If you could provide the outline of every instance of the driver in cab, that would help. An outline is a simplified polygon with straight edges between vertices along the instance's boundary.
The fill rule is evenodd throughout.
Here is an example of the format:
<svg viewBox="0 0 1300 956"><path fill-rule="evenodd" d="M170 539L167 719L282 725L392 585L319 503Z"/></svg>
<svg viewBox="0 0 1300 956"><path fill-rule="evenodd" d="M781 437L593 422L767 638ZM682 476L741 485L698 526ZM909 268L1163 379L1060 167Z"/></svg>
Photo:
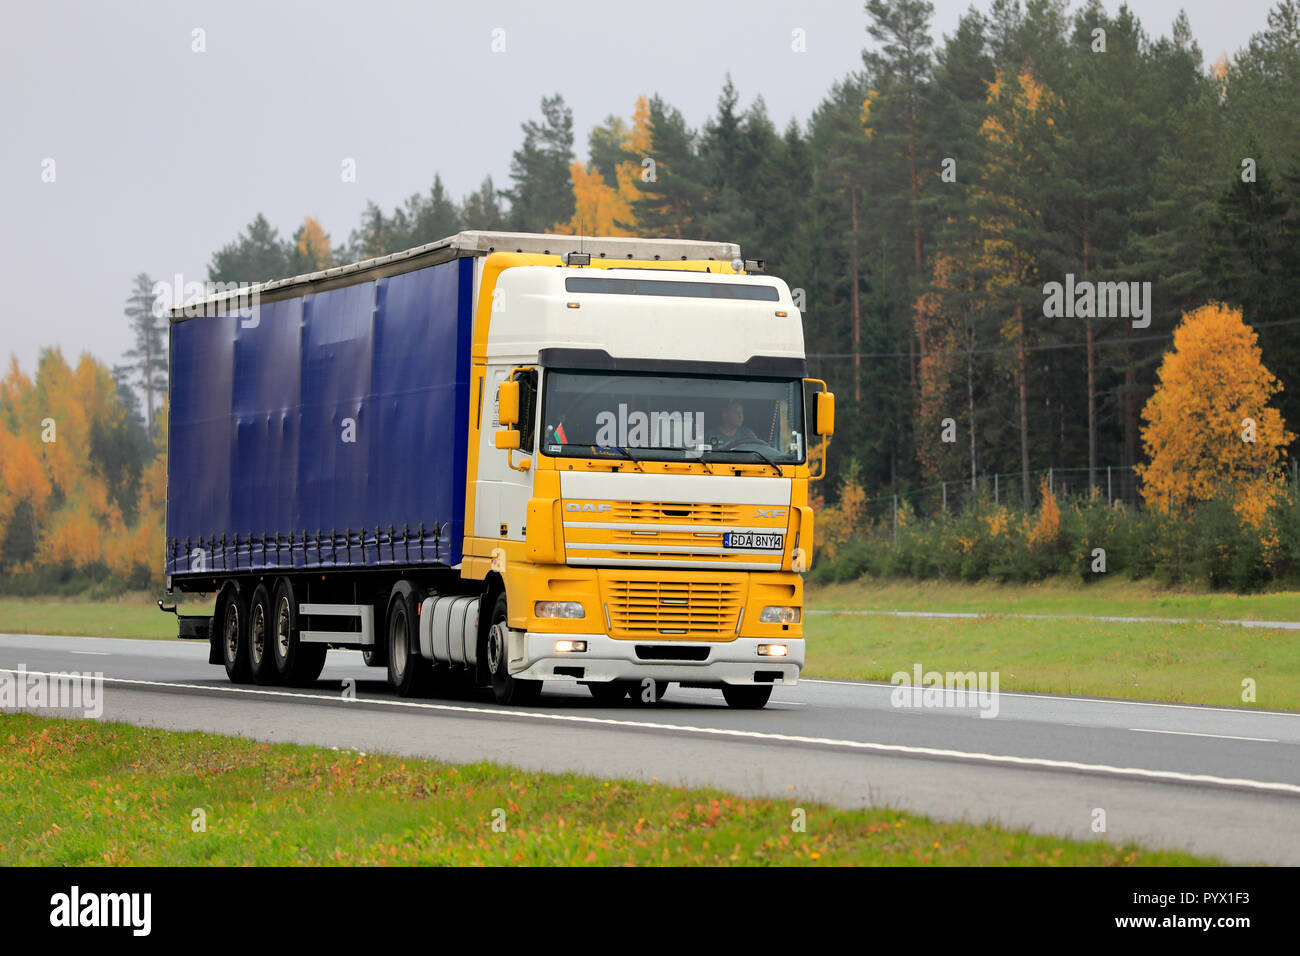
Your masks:
<svg viewBox="0 0 1300 956"><path fill-rule="evenodd" d="M721 428L710 437L710 443L716 448L720 450L745 442L758 442L757 437L753 431L743 425L744 417L744 409L742 403L737 400L732 400L725 406L721 416Z"/></svg>

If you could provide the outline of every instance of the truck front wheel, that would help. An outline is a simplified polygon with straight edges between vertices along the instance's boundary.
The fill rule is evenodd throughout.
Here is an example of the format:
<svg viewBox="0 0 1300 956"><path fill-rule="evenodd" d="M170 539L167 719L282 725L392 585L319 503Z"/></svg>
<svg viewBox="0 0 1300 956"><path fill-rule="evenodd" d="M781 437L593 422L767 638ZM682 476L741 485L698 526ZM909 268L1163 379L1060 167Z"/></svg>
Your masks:
<svg viewBox="0 0 1300 956"><path fill-rule="evenodd" d="M487 638L487 662L495 698L498 703L509 706L529 705L537 702L540 696L542 681L522 680L510 676L508 669L508 613L507 598L504 592L497 597Z"/></svg>
<svg viewBox="0 0 1300 956"><path fill-rule="evenodd" d="M724 699L729 706L734 709L762 709L769 701L772 691L772 685L727 685L723 684L722 691Z"/></svg>

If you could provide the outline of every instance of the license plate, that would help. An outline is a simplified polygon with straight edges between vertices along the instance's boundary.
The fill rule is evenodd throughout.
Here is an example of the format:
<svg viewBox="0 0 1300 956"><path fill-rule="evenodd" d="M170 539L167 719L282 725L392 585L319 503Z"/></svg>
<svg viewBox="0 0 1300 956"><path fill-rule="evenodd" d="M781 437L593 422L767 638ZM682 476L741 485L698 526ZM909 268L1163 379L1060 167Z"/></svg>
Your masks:
<svg viewBox="0 0 1300 956"><path fill-rule="evenodd" d="M770 534L747 532L725 532L724 537L724 548L783 550L783 533Z"/></svg>

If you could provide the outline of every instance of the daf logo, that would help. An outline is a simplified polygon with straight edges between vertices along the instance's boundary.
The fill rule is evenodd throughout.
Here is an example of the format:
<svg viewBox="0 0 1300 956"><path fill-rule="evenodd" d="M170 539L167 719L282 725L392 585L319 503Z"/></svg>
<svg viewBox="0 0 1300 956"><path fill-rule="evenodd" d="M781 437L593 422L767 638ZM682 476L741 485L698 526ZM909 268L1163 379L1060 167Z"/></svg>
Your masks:
<svg viewBox="0 0 1300 956"><path fill-rule="evenodd" d="M788 513L786 508L757 508L757 516L760 518L768 518L784 516Z"/></svg>
<svg viewBox="0 0 1300 956"><path fill-rule="evenodd" d="M566 502L565 506L565 510L571 512L591 512L593 513L610 511L612 506L608 503L574 502Z"/></svg>

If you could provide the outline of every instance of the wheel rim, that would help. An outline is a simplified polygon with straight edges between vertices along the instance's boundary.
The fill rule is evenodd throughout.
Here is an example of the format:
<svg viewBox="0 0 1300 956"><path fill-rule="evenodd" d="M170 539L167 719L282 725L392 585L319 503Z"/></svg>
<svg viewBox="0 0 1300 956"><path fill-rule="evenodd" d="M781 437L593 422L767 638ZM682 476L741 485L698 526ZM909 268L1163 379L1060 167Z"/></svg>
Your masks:
<svg viewBox="0 0 1300 956"><path fill-rule="evenodd" d="M238 649L239 617L237 608L232 605L228 607L226 615L225 642L228 660L233 662L237 659Z"/></svg>
<svg viewBox="0 0 1300 956"><path fill-rule="evenodd" d="M500 624L494 624L490 630L488 644L488 663L489 669L494 675L499 674L502 654L500 630Z"/></svg>
<svg viewBox="0 0 1300 956"><path fill-rule="evenodd" d="M391 651L391 658L394 670L399 680L405 675L407 646L406 637L406 620L405 613L400 612L395 616L393 630L393 639Z"/></svg>
<svg viewBox="0 0 1300 956"><path fill-rule="evenodd" d="M290 607L287 597L281 599L277 609L276 632L276 639L282 661L287 659L290 637Z"/></svg>
<svg viewBox="0 0 1300 956"><path fill-rule="evenodd" d="M264 655L266 631L265 610L259 601L253 612L250 630L250 644L253 663L260 663Z"/></svg>

